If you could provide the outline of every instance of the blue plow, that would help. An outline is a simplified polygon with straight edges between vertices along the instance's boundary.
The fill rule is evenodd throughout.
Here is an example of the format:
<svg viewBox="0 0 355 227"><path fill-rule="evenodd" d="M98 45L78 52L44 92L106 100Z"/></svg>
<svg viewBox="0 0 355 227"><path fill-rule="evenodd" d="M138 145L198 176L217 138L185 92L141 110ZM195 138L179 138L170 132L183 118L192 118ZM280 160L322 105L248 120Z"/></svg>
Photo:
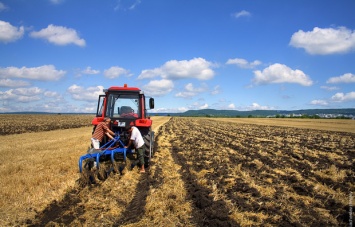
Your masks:
<svg viewBox="0 0 355 227"><path fill-rule="evenodd" d="M88 150L88 153L80 157L78 163L79 167L79 171L82 175L83 183L96 183L96 177L100 180L105 180L108 176L112 170L117 173L119 172L122 174L123 169L126 167L129 160L127 157L128 154L133 154L133 151L129 148L124 148L124 144L120 138L120 134L116 133L113 139L108 142L102 146L98 149L92 148ZM126 164L124 166L120 165L122 162Z"/></svg>

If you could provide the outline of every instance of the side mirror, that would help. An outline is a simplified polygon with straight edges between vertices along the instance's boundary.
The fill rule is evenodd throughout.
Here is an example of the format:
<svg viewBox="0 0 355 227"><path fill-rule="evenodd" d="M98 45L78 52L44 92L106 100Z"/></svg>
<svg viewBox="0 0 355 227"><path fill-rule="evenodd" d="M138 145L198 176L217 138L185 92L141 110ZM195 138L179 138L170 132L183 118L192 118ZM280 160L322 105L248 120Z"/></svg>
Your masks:
<svg viewBox="0 0 355 227"><path fill-rule="evenodd" d="M149 107L150 109L154 109L154 98L150 98L149 101Z"/></svg>

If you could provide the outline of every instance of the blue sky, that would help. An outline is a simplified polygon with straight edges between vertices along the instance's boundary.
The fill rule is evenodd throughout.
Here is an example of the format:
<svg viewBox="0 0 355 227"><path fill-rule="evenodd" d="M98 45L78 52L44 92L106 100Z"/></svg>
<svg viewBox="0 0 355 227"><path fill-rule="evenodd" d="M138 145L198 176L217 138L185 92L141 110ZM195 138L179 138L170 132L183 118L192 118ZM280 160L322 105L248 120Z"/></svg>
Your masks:
<svg viewBox="0 0 355 227"><path fill-rule="evenodd" d="M276 110L291 110L321 108L355 108L355 0L349 0L208 0L35 0L0 0L0 112L27 111L66 112L96 112L97 98L105 87L127 85L141 88L146 94L155 98L155 112L182 112L193 109L222 109L245 110L265 109Z"/></svg>

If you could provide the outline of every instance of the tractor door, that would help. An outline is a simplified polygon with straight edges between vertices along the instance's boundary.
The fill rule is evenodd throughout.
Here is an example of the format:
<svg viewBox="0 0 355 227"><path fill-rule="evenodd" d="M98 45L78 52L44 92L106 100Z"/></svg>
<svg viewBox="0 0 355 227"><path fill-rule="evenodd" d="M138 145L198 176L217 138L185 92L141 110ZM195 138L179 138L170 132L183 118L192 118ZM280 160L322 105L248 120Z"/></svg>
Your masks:
<svg viewBox="0 0 355 227"><path fill-rule="evenodd" d="M97 107L97 111L96 116L99 117L103 117L103 115L102 111L104 110L105 96L106 95L99 95L98 103Z"/></svg>

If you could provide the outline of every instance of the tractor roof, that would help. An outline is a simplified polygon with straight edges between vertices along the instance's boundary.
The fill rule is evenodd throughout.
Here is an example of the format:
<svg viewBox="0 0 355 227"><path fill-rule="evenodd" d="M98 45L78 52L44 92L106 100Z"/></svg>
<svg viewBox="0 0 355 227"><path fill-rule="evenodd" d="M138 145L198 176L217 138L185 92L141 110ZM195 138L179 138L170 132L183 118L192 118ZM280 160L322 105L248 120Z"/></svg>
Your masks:
<svg viewBox="0 0 355 227"><path fill-rule="evenodd" d="M136 87L128 87L126 83L123 87L116 86L112 86L108 88L108 91L140 91L140 89Z"/></svg>

